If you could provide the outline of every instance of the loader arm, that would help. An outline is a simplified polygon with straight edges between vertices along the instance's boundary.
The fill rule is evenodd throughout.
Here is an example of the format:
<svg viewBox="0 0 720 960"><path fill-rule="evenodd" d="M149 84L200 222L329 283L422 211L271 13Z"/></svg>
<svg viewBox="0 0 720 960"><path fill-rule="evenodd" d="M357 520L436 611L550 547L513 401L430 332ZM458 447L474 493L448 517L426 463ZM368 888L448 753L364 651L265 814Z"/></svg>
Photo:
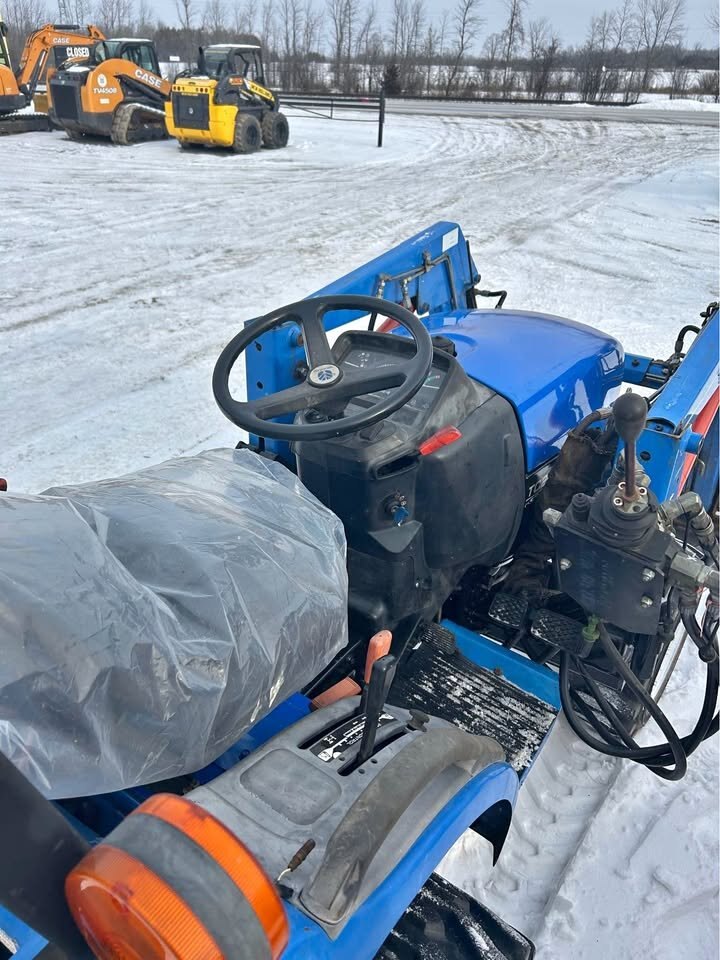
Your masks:
<svg viewBox="0 0 720 960"><path fill-rule="evenodd" d="M108 76L115 78L130 97L138 93L144 97L156 98L161 108L165 100L169 98L172 84L168 81L153 72L138 66L133 62L121 59L115 59L102 64Z"/></svg>

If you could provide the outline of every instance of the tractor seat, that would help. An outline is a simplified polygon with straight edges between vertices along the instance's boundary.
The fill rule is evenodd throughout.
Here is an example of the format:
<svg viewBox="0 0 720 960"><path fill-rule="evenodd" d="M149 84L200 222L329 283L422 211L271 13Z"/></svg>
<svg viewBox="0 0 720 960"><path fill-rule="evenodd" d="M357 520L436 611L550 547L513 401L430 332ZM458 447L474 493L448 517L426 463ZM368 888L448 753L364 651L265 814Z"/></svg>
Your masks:
<svg viewBox="0 0 720 960"><path fill-rule="evenodd" d="M217 450L169 461L117 479L51 489L38 496L0 496L0 748L47 797L62 798L110 792L197 771L215 759L276 704L308 683L347 642L347 585L344 532L339 519L317 501L288 469L246 450Z"/></svg>

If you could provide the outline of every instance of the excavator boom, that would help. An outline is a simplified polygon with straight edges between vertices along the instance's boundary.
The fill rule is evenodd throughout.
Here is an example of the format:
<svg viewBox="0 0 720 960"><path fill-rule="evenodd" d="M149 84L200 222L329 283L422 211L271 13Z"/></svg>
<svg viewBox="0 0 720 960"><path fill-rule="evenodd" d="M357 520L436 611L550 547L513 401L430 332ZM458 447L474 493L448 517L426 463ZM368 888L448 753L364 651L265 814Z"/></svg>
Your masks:
<svg viewBox="0 0 720 960"><path fill-rule="evenodd" d="M91 24L83 31L78 25L44 24L27 37L17 71L13 71L7 42L7 26L0 16L0 134L15 133L48 128L48 118L42 115L17 113L30 105L40 82L45 78L49 79L59 65L71 58L86 58L90 56L93 45L104 38L103 31Z"/></svg>
<svg viewBox="0 0 720 960"><path fill-rule="evenodd" d="M54 67L71 58L86 58L90 56L92 44L105 39L105 35L96 25L88 25L84 32L76 25L65 25L45 24L28 37L21 55L17 75L18 86L28 88L30 99L34 95L37 85L43 77L46 67ZM54 64L48 63L51 51L56 51Z"/></svg>

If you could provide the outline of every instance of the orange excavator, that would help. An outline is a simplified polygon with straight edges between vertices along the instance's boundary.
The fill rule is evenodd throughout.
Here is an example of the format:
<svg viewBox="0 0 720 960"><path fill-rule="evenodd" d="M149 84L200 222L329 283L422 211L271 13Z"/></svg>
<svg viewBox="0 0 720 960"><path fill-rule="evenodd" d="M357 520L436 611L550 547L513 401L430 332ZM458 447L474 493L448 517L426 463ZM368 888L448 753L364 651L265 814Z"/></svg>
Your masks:
<svg viewBox="0 0 720 960"><path fill-rule="evenodd" d="M50 78L57 68L69 59L89 57L95 43L105 39L104 33L95 25L88 25L84 31L77 25L45 24L32 33L26 40L17 70L13 72L7 41L7 26L0 15L0 134L26 132L34 130L48 130L48 115L20 112L31 105L39 83Z"/></svg>

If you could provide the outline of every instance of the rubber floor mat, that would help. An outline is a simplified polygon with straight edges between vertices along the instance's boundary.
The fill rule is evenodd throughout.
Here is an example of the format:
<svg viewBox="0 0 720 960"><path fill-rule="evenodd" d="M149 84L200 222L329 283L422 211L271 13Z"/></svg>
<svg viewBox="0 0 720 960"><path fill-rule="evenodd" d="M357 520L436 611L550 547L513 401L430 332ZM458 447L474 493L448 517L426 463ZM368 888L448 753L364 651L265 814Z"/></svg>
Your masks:
<svg viewBox="0 0 720 960"><path fill-rule="evenodd" d="M400 665L387 701L398 706L417 709L442 718L473 734L493 737L504 747L508 761L520 776L529 766L557 713L553 707L492 672L476 665L457 650L453 634L439 624L425 624L420 627L413 646Z"/></svg>

